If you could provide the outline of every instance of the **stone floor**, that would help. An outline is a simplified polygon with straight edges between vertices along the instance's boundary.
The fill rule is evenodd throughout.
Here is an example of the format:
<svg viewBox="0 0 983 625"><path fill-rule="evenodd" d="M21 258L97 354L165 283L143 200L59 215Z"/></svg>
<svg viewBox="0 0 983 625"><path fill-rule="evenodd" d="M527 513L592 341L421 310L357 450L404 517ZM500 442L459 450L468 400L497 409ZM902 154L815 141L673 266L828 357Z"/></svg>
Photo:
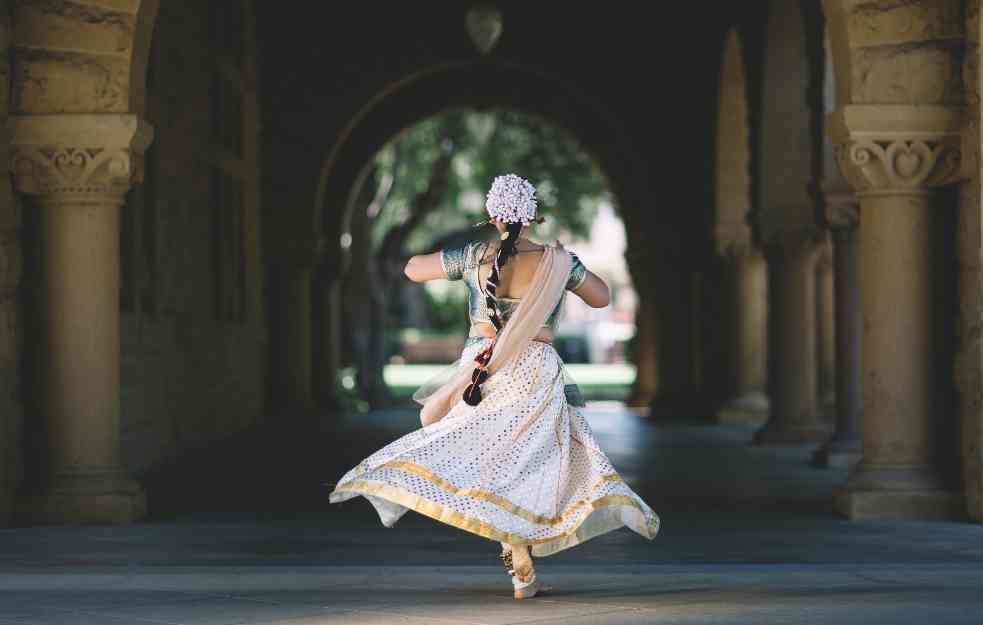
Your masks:
<svg viewBox="0 0 983 625"><path fill-rule="evenodd" d="M152 520L125 527L37 527L0 530L0 625L281 624L638 624L905 624L983 624L983 527L966 523L846 522L829 513L830 495L847 474L808 466L808 447L750 448L751 427L650 423L615 406L598 404L590 412L592 426L620 472L662 516L663 529L654 542L623 529L538 562L538 572L556 588L551 595L516 603L495 555L498 545L410 513L393 528L385 529L363 499L327 507L325 484L382 442L413 427L413 415L397 411L359 416L337 431L229 442L220 454L210 449L170 470L142 476L150 494Z"/></svg>

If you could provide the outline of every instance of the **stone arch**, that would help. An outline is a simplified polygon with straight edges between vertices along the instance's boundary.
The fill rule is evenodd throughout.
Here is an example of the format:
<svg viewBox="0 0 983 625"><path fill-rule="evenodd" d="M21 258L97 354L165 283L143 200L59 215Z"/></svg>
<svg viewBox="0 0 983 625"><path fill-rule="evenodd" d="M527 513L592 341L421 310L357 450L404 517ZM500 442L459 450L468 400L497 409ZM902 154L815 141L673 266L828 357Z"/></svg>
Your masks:
<svg viewBox="0 0 983 625"><path fill-rule="evenodd" d="M626 200L637 196L641 165L632 157L633 147L619 121L575 85L532 69L507 62L482 60L444 63L409 75L379 90L357 111L351 114L322 160L312 204L313 214L299 213L281 240L303 248L313 233L312 249L319 265L315 277L321 296L313 297L310 271L295 290L306 294L298 298L288 294L286 299L309 302L299 306L288 303L281 325L306 328L303 332L284 335L300 337L284 348L282 371L288 371L291 363L301 363L283 377L307 382L308 389L295 389L288 394L308 397L317 392L313 380L331 380L338 363L338 278L345 272L348 260L340 239L348 228L353 205L372 158L392 137L418 121L453 107L509 107L541 116L571 132L599 163L613 193L628 206L641 203ZM625 210L620 213L630 231L633 212ZM642 264L627 257L633 274L637 276ZM311 309L320 318L293 318ZM286 249L276 256L289 257L292 252Z"/></svg>
<svg viewBox="0 0 983 625"><path fill-rule="evenodd" d="M352 117L327 154L321 169L315 202L315 229L330 233L341 233L348 219L350 201L370 159L392 137L418 121L447 109L460 106L509 107L539 115L566 129L596 158L616 195L623 198L630 185L630 178L617 167L631 151L626 132L612 116L573 85L522 67L484 62L451 63L414 74L383 89ZM337 241L328 241L331 248Z"/></svg>
<svg viewBox="0 0 983 625"><path fill-rule="evenodd" d="M12 112L24 114L60 113L142 113L144 108L144 84L152 34L160 0L89 0L68 2L61 0L33 0L17 3L14 15L16 31L13 49L15 60L12 79Z"/></svg>

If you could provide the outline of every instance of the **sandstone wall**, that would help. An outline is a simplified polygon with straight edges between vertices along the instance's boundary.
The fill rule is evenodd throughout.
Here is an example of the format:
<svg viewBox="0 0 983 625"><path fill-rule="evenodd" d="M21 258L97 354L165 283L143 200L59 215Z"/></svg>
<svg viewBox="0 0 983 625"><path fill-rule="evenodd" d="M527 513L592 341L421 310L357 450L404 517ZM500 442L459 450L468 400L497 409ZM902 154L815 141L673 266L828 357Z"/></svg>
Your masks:
<svg viewBox="0 0 983 625"><path fill-rule="evenodd" d="M981 221L980 128L979 40L981 19L979 0L972 0L966 4L966 48L963 67L967 109L963 158L969 166L970 178L961 184L959 203L958 250L959 286L958 347L955 370L959 399L958 407L961 424L961 453L968 513L977 520L983 522L983 416L983 305L983 225Z"/></svg>
<svg viewBox="0 0 983 625"><path fill-rule="evenodd" d="M27 2L17 5L17 19L10 19L13 4L0 0L0 122L6 122L9 101L19 113L133 111L145 116L155 128L155 139L145 158L145 181L129 193L120 226L121 386L121 449L123 465L136 476L165 458L221 438L259 421L265 405L266 337L260 235L257 84L254 41L249 0L208 3L165 3L156 19L148 66L134 49L147 44L137 3L124 3L119 12L72 2ZM12 523L17 490L43 478L46 466L43 417L34 400L44 398L37 384L38 324L28 323L43 314L43 303L36 297L40 276L33 250L39 247L35 204L15 199L8 176L0 178L0 525ZM7 162L8 145L2 143L0 157Z"/></svg>
<svg viewBox="0 0 983 625"><path fill-rule="evenodd" d="M263 284L258 267L258 224L249 212L258 208L258 164L252 153L255 127L251 60L243 38L243 2L225 2L220 16L205 3L165 3L160 9L147 76L147 117L156 129L156 138L146 157L146 182L131 192L122 226L122 383L121 440L124 465L136 474L159 460L226 435L256 422L263 409L265 396L266 323L256 303Z"/></svg>
<svg viewBox="0 0 983 625"><path fill-rule="evenodd" d="M20 244L21 223L19 205L12 192L9 178L4 176L0 178L0 526L10 521L13 493L22 476L22 453L23 397L21 379L22 332L20 328L20 299L18 290L20 285L22 264ZM6 123L9 99L11 20L8 0L2 0L0 4L0 123ZM6 163L8 148L6 135L0 137L0 159Z"/></svg>

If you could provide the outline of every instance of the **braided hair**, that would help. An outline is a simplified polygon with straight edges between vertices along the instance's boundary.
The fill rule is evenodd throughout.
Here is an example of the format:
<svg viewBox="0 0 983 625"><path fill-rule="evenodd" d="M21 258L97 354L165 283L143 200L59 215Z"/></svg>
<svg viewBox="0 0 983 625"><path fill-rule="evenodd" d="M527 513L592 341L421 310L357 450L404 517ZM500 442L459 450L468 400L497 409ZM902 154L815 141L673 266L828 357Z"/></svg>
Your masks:
<svg viewBox="0 0 983 625"><path fill-rule="evenodd" d="M516 247L523 226L522 222L508 222L501 245L496 255L490 272L485 282L486 304L489 320L495 327L497 331L490 344L475 357L476 366L472 374L472 380L463 393L463 398L466 403L475 407L482 400L481 385L488 377L487 367L491 359L495 343L502 330L505 323L502 319L498 308L496 292L500 278L500 271L517 252Z"/></svg>

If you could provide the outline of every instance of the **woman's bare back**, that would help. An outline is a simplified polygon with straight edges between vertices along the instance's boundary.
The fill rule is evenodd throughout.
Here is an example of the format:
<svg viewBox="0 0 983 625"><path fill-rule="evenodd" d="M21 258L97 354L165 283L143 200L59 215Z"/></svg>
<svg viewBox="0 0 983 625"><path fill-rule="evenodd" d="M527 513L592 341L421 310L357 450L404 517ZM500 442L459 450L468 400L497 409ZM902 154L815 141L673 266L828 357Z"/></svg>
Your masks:
<svg viewBox="0 0 983 625"><path fill-rule="evenodd" d="M543 254L544 247L525 241L521 241L517 248L519 253L512 257L501 271L497 293L498 297L510 299L521 299L526 294ZM481 288L484 291L487 278L491 271L494 258L498 250L497 244L487 247L478 270L478 276Z"/></svg>

